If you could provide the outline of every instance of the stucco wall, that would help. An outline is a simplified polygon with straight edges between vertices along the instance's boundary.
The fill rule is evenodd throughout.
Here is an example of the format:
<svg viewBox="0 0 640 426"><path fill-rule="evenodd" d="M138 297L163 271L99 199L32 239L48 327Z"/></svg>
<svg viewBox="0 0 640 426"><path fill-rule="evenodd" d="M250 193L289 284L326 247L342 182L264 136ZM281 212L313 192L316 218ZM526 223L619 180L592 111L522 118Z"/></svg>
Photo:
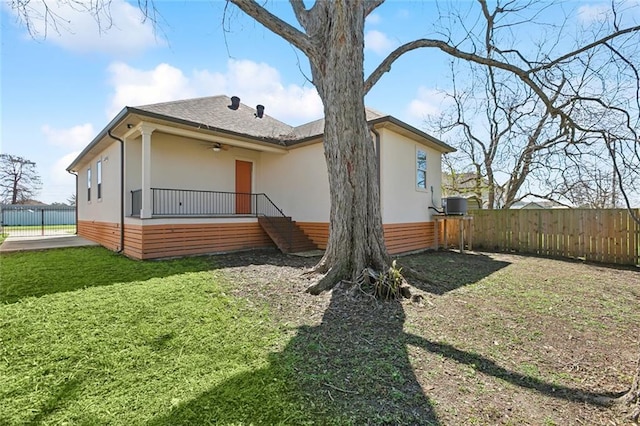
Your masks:
<svg viewBox="0 0 640 426"><path fill-rule="evenodd" d="M141 139L127 139L125 142L125 215L131 215L131 191L141 189L142 174L141 173L141 160L142 156L141 149Z"/></svg>
<svg viewBox="0 0 640 426"><path fill-rule="evenodd" d="M166 217L145 219L141 219L134 217L125 217L125 225L141 226L144 225L187 225L210 224L241 223L257 223L258 219L254 217L217 217Z"/></svg>
<svg viewBox="0 0 640 426"><path fill-rule="evenodd" d="M328 179L322 143L318 143L294 149L283 155L265 153L261 153L261 166L258 174L261 192L265 192L284 213L297 221L308 222L328 222L329 218L330 201Z"/></svg>
<svg viewBox="0 0 640 426"><path fill-rule="evenodd" d="M89 220L104 222L120 222L120 149L119 142L114 142L109 147L100 153L91 160L90 164L82 168L78 173L78 192L77 196L78 216L78 221ZM101 198L98 198L97 167L97 163L100 159L102 163L102 183ZM87 201L87 171L90 166L91 170L91 200Z"/></svg>
<svg viewBox="0 0 640 426"><path fill-rule="evenodd" d="M226 151L214 152L203 142L181 137L154 132L151 139L151 186L157 188L186 189L235 192L235 159L253 162L253 193L266 193L285 214L300 222L328 222L330 205L329 187L322 143L295 148L284 154L262 153L245 149L233 147ZM432 203L432 197L438 209L441 196L441 153L418 142L387 129L381 129L381 195L383 224L425 222L430 221L432 212L428 208ZM139 138L126 141L126 214L130 215L130 192L141 187L140 165L141 161L141 142ZM416 152L418 148L427 152L427 190L416 189ZM85 184L81 182L80 188L86 188Z"/></svg>
<svg viewBox="0 0 640 426"><path fill-rule="evenodd" d="M383 224L425 222L430 221L432 212L428 210L432 198L439 209L441 194L441 152L387 129L381 129L381 200ZM318 143L300 148L292 149L287 155L261 154L261 172L259 176L261 187L286 214L301 222L328 222L330 205L329 187L322 143ZM416 189L416 151L419 148L427 153L427 190ZM433 186L433 198L431 191Z"/></svg>
<svg viewBox="0 0 640 426"><path fill-rule="evenodd" d="M253 188L256 193L255 177L259 156L258 152L232 146L229 150L214 152L206 142L193 140L188 138L154 132L151 138L151 186L156 188L187 189L235 192L235 160L241 160L254 162L253 179Z"/></svg>
<svg viewBox="0 0 640 426"><path fill-rule="evenodd" d="M381 138L381 203L383 223L388 224L400 223L423 222L430 221L432 213L428 208L432 203L431 198L436 203L436 207L440 208L441 188L441 153L435 150L387 129L380 130ZM427 175L426 190L416 188L416 149L422 149L427 154ZM431 191L433 186L433 198Z"/></svg>
<svg viewBox="0 0 640 426"><path fill-rule="evenodd" d="M154 132L151 137L151 187L156 188L213 191L235 192L235 160L253 162L252 181L253 192L260 192L259 181L256 176L260 168L260 152L234 147L216 152L211 149L212 145L205 142L183 137ZM141 137L133 139L127 140L126 149L126 189L126 215L131 215L131 191L140 190L142 185L141 169L142 155Z"/></svg>

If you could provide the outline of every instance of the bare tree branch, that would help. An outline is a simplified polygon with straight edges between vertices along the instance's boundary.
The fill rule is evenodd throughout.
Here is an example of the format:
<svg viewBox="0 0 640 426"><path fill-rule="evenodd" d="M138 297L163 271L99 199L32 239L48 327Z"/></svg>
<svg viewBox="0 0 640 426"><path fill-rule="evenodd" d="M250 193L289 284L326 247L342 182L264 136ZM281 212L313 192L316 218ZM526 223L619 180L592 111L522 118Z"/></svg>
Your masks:
<svg viewBox="0 0 640 426"><path fill-rule="evenodd" d="M592 49L597 46L603 45L607 42L623 35L635 32L640 32L640 25L627 28L615 32L599 39L580 48L559 57L549 62L534 68L528 70L528 74L533 74L543 70L549 69L560 63L587 51Z"/></svg>
<svg viewBox="0 0 640 426"><path fill-rule="evenodd" d="M309 11L305 7L303 0L290 0L290 3L296 17L296 18L303 28L307 29L307 19Z"/></svg>
<svg viewBox="0 0 640 426"><path fill-rule="evenodd" d="M11 204L19 204L32 199L40 190L42 186L42 181L36 169L36 163L22 157L4 153L0 155L0 201Z"/></svg>
<svg viewBox="0 0 640 426"><path fill-rule="evenodd" d="M227 0L235 5L248 15L263 25L268 29L275 33L294 45L308 56L315 56L315 50L310 38L305 34L280 18L273 14L253 0ZM298 9L295 16L302 12L299 8L304 6L295 0L291 3Z"/></svg>
<svg viewBox="0 0 640 426"><path fill-rule="evenodd" d="M365 0L365 17L369 15L374 10L385 2L385 0Z"/></svg>
<svg viewBox="0 0 640 426"><path fill-rule="evenodd" d="M514 65L476 54L462 51L444 41L431 39L420 39L404 44L397 48L386 57L370 75L365 81L365 94L369 91L386 72L390 71L392 64L405 53L421 48L436 48L454 57L476 63L505 70L510 72L517 76L535 92L550 110L553 116L559 112L551 102L540 86L534 82L530 76L528 71Z"/></svg>

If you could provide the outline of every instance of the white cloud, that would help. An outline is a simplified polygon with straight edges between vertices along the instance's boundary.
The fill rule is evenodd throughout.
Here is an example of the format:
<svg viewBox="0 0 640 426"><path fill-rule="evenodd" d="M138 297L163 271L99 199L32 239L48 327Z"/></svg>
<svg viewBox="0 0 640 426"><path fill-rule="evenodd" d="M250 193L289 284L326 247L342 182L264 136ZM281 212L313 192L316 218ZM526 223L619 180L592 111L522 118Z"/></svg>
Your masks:
<svg viewBox="0 0 640 426"><path fill-rule="evenodd" d="M371 30L366 32L365 37L365 50L371 50L380 55L383 55L390 52L396 45L396 43L389 39L386 34L376 30Z"/></svg>
<svg viewBox="0 0 640 426"><path fill-rule="evenodd" d="M136 7L131 5L124 0L112 0L109 7L94 13L95 2L66 2L58 1L46 2L51 14L45 15L45 2L32 2L28 5L31 18L32 33L64 48L79 52L92 52L96 51L119 55L129 55L140 51L151 46L165 44L155 36L152 22L144 19L142 12ZM51 24L55 18L57 28Z"/></svg>
<svg viewBox="0 0 640 426"><path fill-rule="evenodd" d="M111 74L110 82L114 89L114 93L107 111L108 119L113 118L123 107L148 104L188 98L196 96L196 90L191 87L191 83L181 70L170 65L163 63L148 71L136 69L124 63L118 62L110 65L107 71Z"/></svg>
<svg viewBox="0 0 640 426"><path fill-rule="evenodd" d="M438 116L447 102L447 99L443 93L433 89L429 89L421 86L418 90L417 97L410 102L407 108L407 115L414 120L423 120L430 116Z"/></svg>
<svg viewBox="0 0 640 426"><path fill-rule="evenodd" d="M44 180L44 185L41 195L42 201L47 202L64 202L71 194L75 193L75 178L65 170L77 156L84 147L89 144L95 136L95 132L92 124L86 123L64 129L54 128L47 124L43 125L41 129L44 136L45 142L49 145L57 147L50 160L44 162L44 169L48 172Z"/></svg>
<svg viewBox="0 0 640 426"><path fill-rule="evenodd" d="M379 14L375 13L371 13L371 14L367 16L366 20L366 24L373 24L371 25L379 24L382 20L381 16Z"/></svg>
<svg viewBox="0 0 640 426"><path fill-rule="evenodd" d="M577 17L578 21L584 24L597 24L605 22L612 22L614 16L611 10L611 4L606 2L596 3L579 6L577 10ZM640 0L626 0L616 5L616 19L622 28L629 26L637 25L638 19L640 19Z"/></svg>
<svg viewBox="0 0 640 426"><path fill-rule="evenodd" d="M58 196L75 193L75 178L65 170L80 153L79 149L78 151L71 152L57 159L50 169L49 174L50 179L47 182L47 186L56 188L56 192Z"/></svg>
<svg viewBox="0 0 640 426"><path fill-rule="evenodd" d="M601 22L609 20L611 11L609 6L605 4L595 4L591 5L584 5L578 8L578 20L584 23Z"/></svg>
<svg viewBox="0 0 640 426"><path fill-rule="evenodd" d="M411 13L406 9L401 9L397 11L396 16L397 18L404 19L408 19L411 15Z"/></svg>
<svg viewBox="0 0 640 426"><path fill-rule="evenodd" d="M315 88L311 85L304 87L295 84L283 85L278 70L264 63L257 63L247 60L230 60L224 77L226 82L226 93L241 96L242 102L250 106L260 104L265 105L266 113L278 119L291 124L303 123L321 117L323 113L322 103Z"/></svg>
<svg viewBox="0 0 640 426"><path fill-rule="evenodd" d="M133 106L203 96L210 96L222 94L239 96L246 105L265 104L267 114L290 124L298 124L321 117L323 110L319 96L313 86L305 87L293 84L283 85L279 71L265 63L258 63L248 60L229 60L225 72L214 72L207 70L195 70L188 75L182 70L167 64L161 64L150 70L140 70L123 63L114 63L109 67L110 79L114 92L107 110L109 120L126 106Z"/></svg>
<svg viewBox="0 0 640 426"><path fill-rule="evenodd" d="M84 123L86 124L77 125L67 129L55 129L48 125L44 125L41 129L47 142L52 145L68 149L80 149L87 145L95 136L93 125L89 123Z"/></svg>

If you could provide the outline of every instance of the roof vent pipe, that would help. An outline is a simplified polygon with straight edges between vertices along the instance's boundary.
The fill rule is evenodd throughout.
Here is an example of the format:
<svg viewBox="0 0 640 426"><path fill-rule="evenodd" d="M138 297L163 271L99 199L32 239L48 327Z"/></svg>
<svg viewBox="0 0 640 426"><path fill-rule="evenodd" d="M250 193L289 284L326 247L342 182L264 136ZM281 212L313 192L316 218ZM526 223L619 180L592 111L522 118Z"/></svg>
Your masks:
<svg viewBox="0 0 640 426"><path fill-rule="evenodd" d="M231 99L231 105L228 106L228 108L232 110L236 110L239 108L240 102L240 98L236 96L232 96Z"/></svg>
<svg viewBox="0 0 640 426"><path fill-rule="evenodd" d="M256 111L257 111L255 115L258 118L263 118L264 112L265 107L264 106L259 104L259 105L256 106Z"/></svg>

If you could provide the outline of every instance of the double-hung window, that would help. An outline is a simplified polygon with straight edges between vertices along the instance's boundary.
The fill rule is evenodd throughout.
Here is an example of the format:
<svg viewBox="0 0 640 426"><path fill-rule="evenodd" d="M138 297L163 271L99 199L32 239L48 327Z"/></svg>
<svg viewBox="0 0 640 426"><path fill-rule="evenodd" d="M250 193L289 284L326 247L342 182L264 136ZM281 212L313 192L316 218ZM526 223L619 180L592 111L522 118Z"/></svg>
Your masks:
<svg viewBox="0 0 640 426"><path fill-rule="evenodd" d="M416 189L427 189L427 158L426 151L420 149L416 149Z"/></svg>
<svg viewBox="0 0 640 426"><path fill-rule="evenodd" d="M102 197L102 159L97 162L97 191L97 197L99 201Z"/></svg>
<svg viewBox="0 0 640 426"><path fill-rule="evenodd" d="M90 167L87 171L87 201L90 202L91 200L91 169Z"/></svg>

